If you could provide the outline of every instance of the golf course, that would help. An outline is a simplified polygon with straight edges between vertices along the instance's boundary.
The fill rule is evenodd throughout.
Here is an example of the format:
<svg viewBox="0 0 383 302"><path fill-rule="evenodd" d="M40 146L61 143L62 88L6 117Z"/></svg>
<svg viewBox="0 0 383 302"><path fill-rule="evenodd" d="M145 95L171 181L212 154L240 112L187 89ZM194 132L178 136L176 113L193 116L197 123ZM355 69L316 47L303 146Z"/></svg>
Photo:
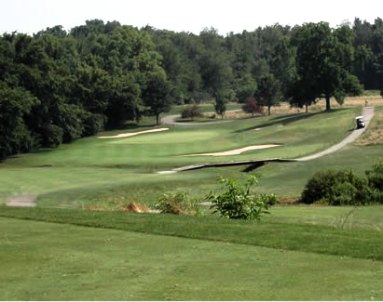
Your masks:
<svg viewBox="0 0 383 302"><path fill-rule="evenodd" d="M309 177L320 170L347 168L362 176L374 164L382 159L383 106L380 96L369 97L369 106L374 107L374 114L367 128L356 140L329 154L310 160L295 160L323 151L337 144L355 131L355 118L363 111L364 99L347 98L344 105L327 112L319 104L308 112L288 110L266 115L231 117L209 121L174 123L154 126L151 119L144 120L139 127L104 132L52 149L46 148L33 153L13 155L0 164L0 300L383 300L383 206L374 204L365 206L327 206L319 204L305 205L298 202ZM221 218L205 206L197 215L181 215L128 212L129 204L136 203L154 210L162 194L184 193L203 205L208 193L219 189L218 177L245 180L251 174L258 178L257 192L277 194L277 202L260 221L244 221ZM205 164L225 164L279 159L287 162L269 162L246 173L247 164L206 168L180 172L177 168ZM206 112L215 110L207 106ZM173 116L180 109L174 108ZM232 110L239 110L234 104Z"/></svg>

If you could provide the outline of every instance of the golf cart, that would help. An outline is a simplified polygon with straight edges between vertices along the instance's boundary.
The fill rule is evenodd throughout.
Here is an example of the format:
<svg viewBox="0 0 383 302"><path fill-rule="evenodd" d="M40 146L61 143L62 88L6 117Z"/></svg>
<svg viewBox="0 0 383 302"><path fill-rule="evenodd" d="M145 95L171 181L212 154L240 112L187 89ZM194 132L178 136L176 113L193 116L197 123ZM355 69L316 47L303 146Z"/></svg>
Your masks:
<svg viewBox="0 0 383 302"><path fill-rule="evenodd" d="M355 118L356 124L356 129L360 129L365 127L365 122L364 124L363 116L358 116Z"/></svg>

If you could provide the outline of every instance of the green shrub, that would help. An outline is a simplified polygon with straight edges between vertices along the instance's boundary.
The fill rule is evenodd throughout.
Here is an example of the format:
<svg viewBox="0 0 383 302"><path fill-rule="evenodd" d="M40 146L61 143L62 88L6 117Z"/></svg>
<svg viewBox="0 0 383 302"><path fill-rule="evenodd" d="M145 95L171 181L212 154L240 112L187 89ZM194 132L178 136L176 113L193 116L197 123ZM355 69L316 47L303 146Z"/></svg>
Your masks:
<svg viewBox="0 0 383 302"><path fill-rule="evenodd" d="M371 170L367 170L366 173L367 178L369 186L374 189L379 190L377 191L383 192L383 160L377 163L378 164L373 165Z"/></svg>
<svg viewBox="0 0 383 302"><path fill-rule="evenodd" d="M370 187L372 191L372 197L373 201L383 204L383 161L381 161L374 165L373 165L371 170L367 170L366 173L367 180Z"/></svg>
<svg viewBox="0 0 383 302"><path fill-rule="evenodd" d="M221 179L220 182L223 183L224 191L220 194L209 193L206 199L212 203L211 209L214 209L214 213L219 213L221 216L233 219L244 219L248 220L255 219L259 220L263 214L268 213L268 209L271 205L276 203L276 196L273 194L258 194L250 191L257 183L257 179L254 177L250 177L243 185L234 180L230 179Z"/></svg>
<svg viewBox="0 0 383 302"><path fill-rule="evenodd" d="M197 201L189 197L187 193L183 192L178 192L176 193L165 193L161 195L155 207L158 210L162 213L166 213L180 215L193 215L202 214L201 210Z"/></svg>
<svg viewBox="0 0 383 302"><path fill-rule="evenodd" d="M301 196L301 201L307 204L311 204L315 202L319 202L331 205L361 205L370 203L372 199L372 192L368 185L368 183L366 179L357 176L350 170L324 170L316 173L307 183Z"/></svg>

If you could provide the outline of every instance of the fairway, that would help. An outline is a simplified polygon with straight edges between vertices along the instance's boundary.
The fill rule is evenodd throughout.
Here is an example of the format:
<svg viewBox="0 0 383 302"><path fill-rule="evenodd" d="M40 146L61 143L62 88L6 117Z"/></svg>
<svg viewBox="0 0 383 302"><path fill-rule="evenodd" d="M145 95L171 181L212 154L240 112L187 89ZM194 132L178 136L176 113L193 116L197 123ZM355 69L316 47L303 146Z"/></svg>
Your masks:
<svg viewBox="0 0 383 302"><path fill-rule="evenodd" d="M0 37L0 301L339 301L383 301L383 85L383 19L378 17L373 21L356 17L353 22L340 21L332 28L327 20L288 25L277 22L273 25L260 26L254 11L260 11L267 17L267 3L220 3L220 13L211 13L218 7L192 5L199 13L167 1L152 3L84 3L59 7L58 1L42 1L26 6L9 2L2 11L29 21L28 33L7 28ZM224 33L212 23L198 32L190 28L195 20L200 27L206 17L214 21L213 16L223 16L229 27L243 19L253 27ZM108 20L85 18L84 12L94 15L97 10L136 15L144 24L125 23L123 16ZM271 11L293 12L293 20L305 5L276 0ZM185 24L182 31L151 24L154 16ZM54 19L53 27L34 28L33 16L41 16L42 11ZM77 13L86 21L71 28L65 22ZM339 9L331 5L326 11L328 16L346 12L352 5ZM361 2L358 10L379 11L378 7ZM56 9L65 14L59 23ZM253 15L247 19L245 11Z"/></svg>
<svg viewBox="0 0 383 302"><path fill-rule="evenodd" d="M383 262L339 256L324 255L258 247L239 244L186 239L121 231L4 218L0 218L0 259L1 257L0 300L379 300L383 299L381 283L383 276Z"/></svg>
<svg viewBox="0 0 383 302"><path fill-rule="evenodd" d="M36 202L36 208L0 207L0 270L0 299L6 300L383 300L381 282L383 275L383 231L381 206L356 207L274 206L261 222L230 221L206 214L200 217L150 214L131 214L121 211L131 202L138 202L153 207L162 193L185 192L202 202L208 192L217 188L217 180L220 176L245 179L248 174L242 172L244 167L221 167L164 175L156 172L194 164L254 160L269 158L293 159L318 152L339 142L352 131L354 117L361 109L352 107L326 113L318 112L229 120L225 123L184 125L165 128L148 128L103 132L96 136L79 140L71 144L28 154L20 154L2 163L0 167L0 203L28 198ZM326 167L337 168L350 167L360 175L381 157L381 144L366 144L380 129L381 108L377 108L377 114L368 130L355 144L351 144L332 154L305 162L269 163L249 173L260 177L259 191L296 199L308 178L317 171ZM229 156L207 156L202 153L213 155L222 154Z"/></svg>
<svg viewBox="0 0 383 302"><path fill-rule="evenodd" d="M0 167L0 203L5 203L9 197L26 194L36 196L37 206L78 207L93 205L112 208L122 203L141 202L150 205L155 203L160 194L170 191L186 191L200 199L213 188L218 176L231 177L244 177L239 169L221 169L199 172L191 172L174 175L160 175L156 172L194 164L278 158L286 159L300 157L320 151L338 142L347 136L353 125L353 118L360 112L360 108L346 108L326 113L320 112L283 115L234 120L221 124L200 125L173 127L166 131L161 128L145 128L141 130L104 132L95 137L85 138L68 145L64 145L52 150L46 149L35 153L18 155L5 161ZM204 156L203 153L218 153L240 148L247 152L225 156ZM302 184L293 187L282 184L277 190L285 190L289 194L298 194ZM254 150L248 149L254 145L278 145L278 147ZM261 182L261 189L268 190L267 178ZM129 137L124 136L138 132L142 134ZM284 165L275 167L283 173ZM99 139L99 137L114 137L107 139ZM157 130L162 130L157 133L149 133ZM183 156L192 154L197 156Z"/></svg>

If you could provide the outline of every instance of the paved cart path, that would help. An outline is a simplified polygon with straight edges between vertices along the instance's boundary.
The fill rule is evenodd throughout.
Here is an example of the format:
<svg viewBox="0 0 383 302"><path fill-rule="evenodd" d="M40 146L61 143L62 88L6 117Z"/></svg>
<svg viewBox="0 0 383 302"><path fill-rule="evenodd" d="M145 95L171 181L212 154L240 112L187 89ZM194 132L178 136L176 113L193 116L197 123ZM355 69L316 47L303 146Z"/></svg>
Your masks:
<svg viewBox="0 0 383 302"><path fill-rule="evenodd" d="M347 137L337 144L332 146L329 148L317 153L299 158L294 159L297 161L306 161L316 159L335 152L340 150L342 148L358 139L361 135L367 128L371 120L374 115L374 107L363 107L363 111L362 114L364 117L365 127L360 129L356 129L351 132Z"/></svg>

